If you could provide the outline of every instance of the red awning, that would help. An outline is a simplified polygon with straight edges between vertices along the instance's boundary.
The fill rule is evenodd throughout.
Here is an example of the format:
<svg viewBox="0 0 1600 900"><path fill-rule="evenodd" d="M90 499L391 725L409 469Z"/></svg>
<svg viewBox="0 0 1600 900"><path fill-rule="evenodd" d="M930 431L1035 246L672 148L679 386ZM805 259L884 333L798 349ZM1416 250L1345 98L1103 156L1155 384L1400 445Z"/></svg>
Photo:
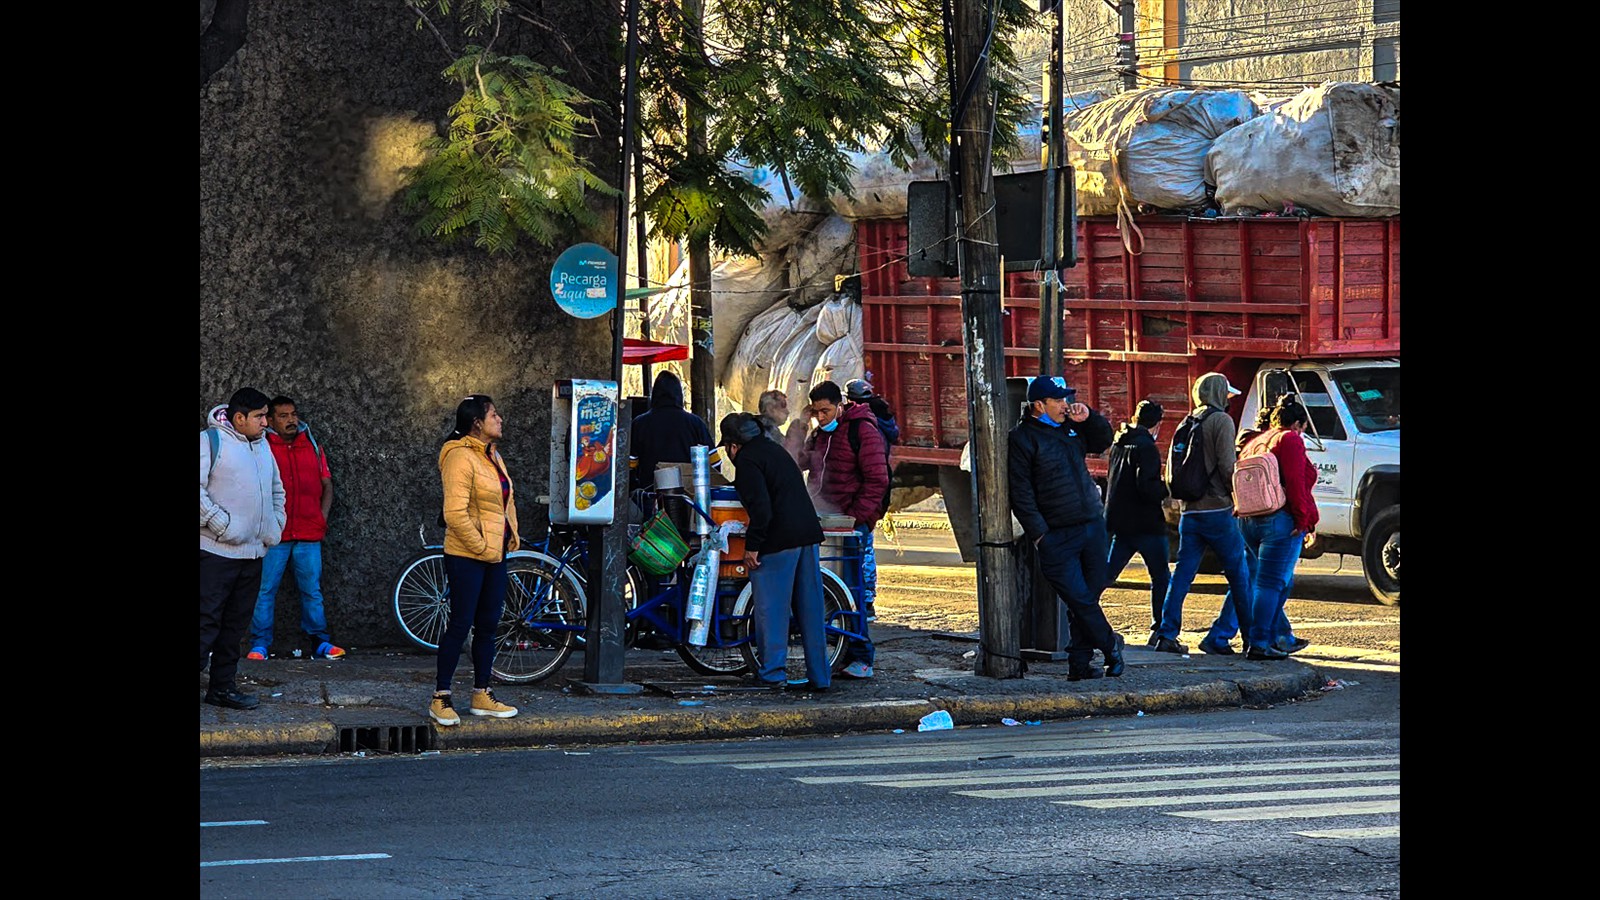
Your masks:
<svg viewBox="0 0 1600 900"><path fill-rule="evenodd" d="M623 363L627 365L652 364L669 361L689 359L689 346L672 344L643 339L629 338L623 339Z"/></svg>

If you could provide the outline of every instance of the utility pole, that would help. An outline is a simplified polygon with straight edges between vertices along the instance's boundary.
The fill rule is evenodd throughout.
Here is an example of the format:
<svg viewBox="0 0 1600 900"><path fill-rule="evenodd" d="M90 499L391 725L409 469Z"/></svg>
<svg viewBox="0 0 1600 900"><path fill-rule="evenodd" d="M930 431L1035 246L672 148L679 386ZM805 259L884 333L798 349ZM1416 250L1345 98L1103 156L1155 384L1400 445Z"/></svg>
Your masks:
<svg viewBox="0 0 1600 900"><path fill-rule="evenodd" d="M645 216L641 212L635 216L635 236L638 286L642 289L640 297L641 323L641 338L651 340L649 301L649 277L647 234ZM644 193L643 180L643 153L636 152L633 158L635 191L642 197ZM649 398L652 385L652 365L647 361L642 364L642 394Z"/></svg>
<svg viewBox="0 0 1600 900"><path fill-rule="evenodd" d="M1021 609L1014 573L1016 565L1007 482L1006 424L998 415L1006 403L1003 336L1001 326L1001 276L990 157L993 114L987 54L993 33L992 6L980 0L945 0L953 5L953 35L949 37L954 63L951 85L952 111L951 181L958 200L956 207L957 254L961 285L974 499L978 522L978 598L981 642L976 657L976 674L999 678L1022 678Z"/></svg>
<svg viewBox="0 0 1600 900"><path fill-rule="evenodd" d="M690 411L709 423L716 423L714 382L715 356L710 280L711 268L709 235L689 239L689 265L691 320ZM707 111L693 95L685 98L688 148L691 157L703 159L709 154L707 131ZM699 65L706 65L704 38L704 0L684 0L685 39Z"/></svg>
<svg viewBox="0 0 1600 900"><path fill-rule="evenodd" d="M1123 90L1137 90L1137 56L1135 44L1136 30L1136 3L1132 0L1121 0L1119 7L1120 17L1120 26L1117 64L1114 68L1121 76Z"/></svg>
<svg viewBox="0 0 1600 900"><path fill-rule="evenodd" d="M1065 164L1065 141L1063 83L1064 77L1062 56L1064 0L1054 0L1052 39L1043 95L1046 106L1044 121L1044 140L1041 145L1041 161L1045 176L1043 205L1048 221L1042 232L1043 246L1040 259L1047 259L1054 255L1054 248L1062 246L1058 232L1062 224L1056 212L1059 202L1056 196L1057 180L1051 170ZM1059 267L1048 271L1041 287L1040 306L1039 372L1051 376L1064 374L1064 327L1060 289Z"/></svg>

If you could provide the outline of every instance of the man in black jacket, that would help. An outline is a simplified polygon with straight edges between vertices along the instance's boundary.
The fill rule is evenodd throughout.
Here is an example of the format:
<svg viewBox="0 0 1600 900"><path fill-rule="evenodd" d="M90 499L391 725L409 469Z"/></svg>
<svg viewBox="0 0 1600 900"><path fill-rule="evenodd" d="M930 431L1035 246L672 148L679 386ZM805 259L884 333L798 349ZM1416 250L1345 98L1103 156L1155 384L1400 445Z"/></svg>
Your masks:
<svg viewBox="0 0 1600 900"><path fill-rule="evenodd" d="M695 445L710 446L711 434L704 420L683 408L683 389L678 375L664 369L656 376L650 398L650 409L633 420L630 433L630 454L638 461L631 478L631 488L653 487L656 466L658 462L687 463L691 461L690 448Z"/></svg>
<svg viewBox="0 0 1600 900"><path fill-rule="evenodd" d="M1155 645L1161 620L1162 606L1169 581L1167 528L1162 511L1162 502L1169 492L1161 473L1161 462L1154 435L1163 416L1163 408L1152 399L1139 401L1133 418L1118 431L1111 450L1106 495L1106 526L1111 536L1106 579L1107 584L1114 582L1137 551L1151 578L1152 622L1150 644Z"/></svg>
<svg viewBox="0 0 1600 900"><path fill-rule="evenodd" d="M1123 638L1112 630L1098 602L1106 576L1107 538L1099 491L1085 465L1086 454L1103 452L1111 443L1110 423L1086 405L1075 401L1075 393L1060 376L1033 378L1028 390L1029 413L1009 432L1008 448L1010 500L1013 512L1038 551L1042 573L1066 604L1071 622L1071 640L1068 652L1069 681L1123 674ZM1103 651L1106 664L1104 672L1091 664L1094 649Z"/></svg>
<svg viewBox="0 0 1600 900"><path fill-rule="evenodd" d="M753 639L760 666L755 680L775 689L825 690L831 685L831 672L826 656L824 608L818 549L823 537L818 517L797 464L781 446L764 436L759 419L746 412L727 415L719 424L720 442L736 467L734 487L748 515L744 559L753 593ZM807 681L789 685L786 674L791 614L799 620L806 661Z"/></svg>

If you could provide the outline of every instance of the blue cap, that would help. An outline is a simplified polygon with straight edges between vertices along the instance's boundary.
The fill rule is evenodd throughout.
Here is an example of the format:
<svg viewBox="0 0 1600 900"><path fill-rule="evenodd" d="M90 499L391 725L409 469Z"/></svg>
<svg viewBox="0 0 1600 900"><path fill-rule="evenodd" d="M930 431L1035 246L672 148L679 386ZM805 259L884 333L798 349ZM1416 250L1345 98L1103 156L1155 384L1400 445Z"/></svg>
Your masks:
<svg viewBox="0 0 1600 900"><path fill-rule="evenodd" d="M1054 398L1064 398L1071 400L1075 398L1076 390L1067 386L1063 376L1041 376L1033 378L1028 388L1027 397L1028 402Z"/></svg>

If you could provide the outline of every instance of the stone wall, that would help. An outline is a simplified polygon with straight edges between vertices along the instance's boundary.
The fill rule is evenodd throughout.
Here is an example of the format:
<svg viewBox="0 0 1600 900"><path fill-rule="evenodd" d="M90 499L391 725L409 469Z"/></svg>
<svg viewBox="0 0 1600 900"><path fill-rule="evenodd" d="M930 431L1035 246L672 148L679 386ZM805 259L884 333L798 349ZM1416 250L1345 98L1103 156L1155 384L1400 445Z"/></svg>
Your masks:
<svg viewBox="0 0 1600 900"><path fill-rule="evenodd" d="M245 43L200 90L200 335L198 420L241 385L294 397L329 454L336 496L324 550L326 610L335 639L347 645L372 646L403 642L390 610L392 580L401 563L419 549L418 524L428 522L431 539L441 498L436 455L461 397L473 391L491 394L506 419L505 455L525 533L542 535L547 511L534 500L546 490L551 386L557 378L609 378L611 345L609 318L581 321L557 309L548 291L549 269L561 246L494 258L468 244L449 248L416 233L413 218L402 210L400 167L418 160L418 141L436 132L458 92L439 76L449 57L399 0L251 2ZM590 60L607 58L603 18L616 10L580 0L553 0L544 11L557 21L563 5L582 12ZM275 648L281 653L303 645L291 577L279 595ZM504 33L496 49L540 58L546 43L536 29L523 26ZM600 146L604 174L615 168L615 150ZM571 236L611 244L609 225L600 234ZM595 97L615 97L615 90L580 85ZM202 30L213 5L202 1Z"/></svg>

